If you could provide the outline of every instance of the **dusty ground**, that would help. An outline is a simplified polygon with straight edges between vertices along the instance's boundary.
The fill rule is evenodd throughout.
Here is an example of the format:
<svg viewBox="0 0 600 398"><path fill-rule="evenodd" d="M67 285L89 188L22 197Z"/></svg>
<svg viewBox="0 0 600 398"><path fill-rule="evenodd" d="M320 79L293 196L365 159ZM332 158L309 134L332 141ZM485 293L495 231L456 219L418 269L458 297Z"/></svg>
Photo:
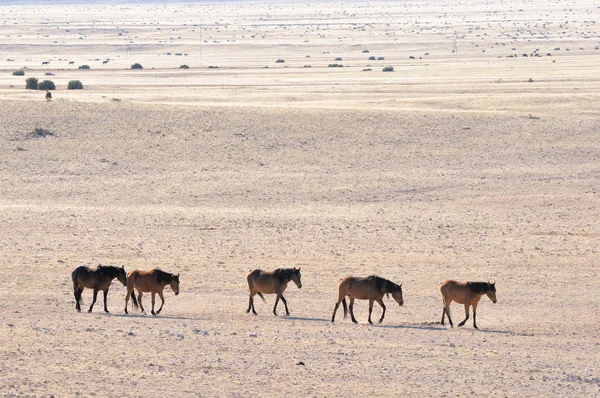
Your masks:
<svg viewBox="0 0 600 398"><path fill-rule="evenodd" d="M229 3L182 5L0 5L0 237L0 396L468 396L592 396L600 394L599 269L600 94L598 8L593 2L473 2L432 3L268 4ZM121 264L128 270L158 266L181 275L181 294L175 297L168 288L162 316L123 315L125 288L116 282L109 293L109 316L98 302L92 314L75 312L69 272L78 264ZM339 316L335 324L329 323L340 277L374 273L403 284L405 305L399 308L390 298L384 324L368 327L366 302L357 303L358 326ZM440 325L439 282L447 279L497 281L498 304L482 299L478 313L479 332L468 325L452 330ZM245 275L250 268L302 267L303 289L291 285L286 293L292 318L272 316L273 296L256 304L259 317L248 316ZM24 79L32 76L56 82L53 102L44 102L42 92L24 90ZM86 90L66 91L68 80L81 79ZM463 319L462 305L452 306L455 323ZM142 71L126 70L134 61L145 65ZM125 37L132 43L133 56L126 54ZM47 136L31 135L36 127L47 130ZM452 37L456 35L459 53L452 54ZM27 67L25 76L11 76L20 67ZM542 57L521 57L538 49ZM92 293L84 292L86 306Z"/></svg>

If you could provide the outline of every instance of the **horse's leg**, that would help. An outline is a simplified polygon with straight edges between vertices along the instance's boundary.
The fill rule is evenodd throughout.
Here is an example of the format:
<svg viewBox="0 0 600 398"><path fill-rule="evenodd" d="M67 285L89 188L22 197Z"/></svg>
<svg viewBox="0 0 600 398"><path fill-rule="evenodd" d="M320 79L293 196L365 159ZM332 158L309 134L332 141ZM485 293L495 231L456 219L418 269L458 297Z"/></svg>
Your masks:
<svg viewBox="0 0 600 398"><path fill-rule="evenodd" d="M99 289L95 288L93 290L93 300L90 307L88 311L88 313L91 313L94 305L96 301L97 297L98 290Z"/></svg>
<svg viewBox="0 0 600 398"><path fill-rule="evenodd" d="M446 312L446 308L444 304L442 316L441 325L444 325L445 318Z"/></svg>
<svg viewBox="0 0 600 398"><path fill-rule="evenodd" d="M290 314L288 308L286 299L284 298L282 294L281 295L281 300L284 304L286 312L286 316L290 316Z"/></svg>
<svg viewBox="0 0 600 398"><path fill-rule="evenodd" d="M473 326L475 329L479 329L478 328L476 324L476 312L477 304L479 303L474 303L473 306Z"/></svg>
<svg viewBox="0 0 600 398"><path fill-rule="evenodd" d="M145 313L145 311L142 304L142 300L143 292L139 291L138 292L138 303L142 313Z"/></svg>
<svg viewBox="0 0 600 398"><path fill-rule="evenodd" d="M377 301L382 308L383 310L382 315L379 321L380 325L381 324L384 318L386 310L386 306L384 304L382 299L377 300Z"/></svg>
<svg viewBox="0 0 600 398"><path fill-rule="evenodd" d="M126 294L125 303L125 307L124 311L127 315L128 314L127 307L129 299L131 295L131 293L128 288L127 290L128 290Z"/></svg>
<svg viewBox="0 0 600 398"><path fill-rule="evenodd" d="M104 297L104 307L105 313L109 313L108 309L107 308L107 300L108 290L109 290L107 287L107 289L103 291Z"/></svg>
<svg viewBox="0 0 600 398"><path fill-rule="evenodd" d="M373 307L374 300L373 299L369 299L369 312L368 323L371 324L372 324L371 316Z"/></svg>
<svg viewBox="0 0 600 398"><path fill-rule="evenodd" d="M352 297L350 297L349 309L351 317L352 322L356 324L359 322L356 320L353 312L354 302L355 299Z"/></svg>
<svg viewBox="0 0 600 398"><path fill-rule="evenodd" d="M152 315L156 315L155 311L154 310L155 304L155 300L156 292L154 291L152 291L151 294L152 307L151 312Z"/></svg>
<svg viewBox="0 0 600 398"><path fill-rule="evenodd" d="M457 325L460 327L462 327L466 322L469 318L469 310L470 304L466 303L464 305L466 318L461 322Z"/></svg>
<svg viewBox="0 0 600 398"><path fill-rule="evenodd" d="M279 295L278 293L276 299L275 304L273 309L273 313L276 317L277 315L276 310L278 303L280 299Z"/></svg>
<svg viewBox="0 0 600 398"><path fill-rule="evenodd" d="M165 301L164 300L163 292L162 291L158 291L159 298L161 299L161 305L157 312L156 311L157 316L161 311L163 307Z"/></svg>
<svg viewBox="0 0 600 398"><path fill-rule="evenodd" d="M336 313L339 307L340 303L340 301L337 301L335 305L332 317L331 322L334 323Z"/></svg>
<svg viewBox="0 0 600 398"><path fill-rule="evenodd" d="M454 327L451 319L449 303L447 307L445 307L445 311L448 318L449 323L452 328Z"/></svg>
<svg viewBox="0 0 600 398"><path fill-rule="evenodd" d="M80 290L79 286L78 286L74 288L74 293L76 301L76 309L79 313L81 311L81 307L80 305L83 289L82 287Z"/></svg>

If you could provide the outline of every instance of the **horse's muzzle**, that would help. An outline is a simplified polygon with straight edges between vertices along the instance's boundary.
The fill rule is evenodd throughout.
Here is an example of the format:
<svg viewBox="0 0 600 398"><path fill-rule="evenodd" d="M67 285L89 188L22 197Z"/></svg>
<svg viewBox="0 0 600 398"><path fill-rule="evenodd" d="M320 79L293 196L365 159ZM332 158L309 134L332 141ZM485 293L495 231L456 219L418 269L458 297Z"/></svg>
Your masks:
<svg viewBox="0 0 600 398"><path fill-rule="evenodd" d="M497 303L497 300L493 300L493 303Z"/></svg>
<svg viewBox="0 0 600 398"><path fill-rule="evenodd" d="M175 292L176 297L178 294L179 296L179 292Z"/></svg>

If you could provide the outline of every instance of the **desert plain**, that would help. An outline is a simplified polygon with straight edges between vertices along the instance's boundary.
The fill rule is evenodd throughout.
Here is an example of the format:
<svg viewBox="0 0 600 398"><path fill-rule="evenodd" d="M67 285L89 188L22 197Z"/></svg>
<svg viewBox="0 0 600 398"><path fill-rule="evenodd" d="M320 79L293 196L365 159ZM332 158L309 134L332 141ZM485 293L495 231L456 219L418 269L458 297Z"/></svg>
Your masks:
<svg viewBox="0 0 600 398"><path fill-rule="evenodd" d="M276 397L401 396L583 397L600 395L599 287L600 195L600 9L594 1L463 1L355 2L78 3L10 2L0 5L0 397ZM91 290L84 291L84 312L76 312L70 275L74 266L123 265L127 271L157 267L181 275L181 295L175 296L167 286L165 307L159 316L123 312L126 289L115 279L108 296L109 315L103 312L101 296L90 314ZM404 306L389 299L383 324L367 325L367 302L356 302L357 326L339 312L334 325L330 321L341 276L375 274L403 284ZM475 330L470 319L463 328L442 326L439 283L447 279L496 282L498 303L481 298ZM292 316L272 315L273 295L255 303L259 316L247 315L248 291L245 276L251 268L269 269L301 267L303 287L289 286L285 293ZM28 77L54 81L53 101L45 101L43 91L24 89ZM454 324L465 318L462 305L452 304ZM81 80L84 90L66 90L70 80Z"/></svg>

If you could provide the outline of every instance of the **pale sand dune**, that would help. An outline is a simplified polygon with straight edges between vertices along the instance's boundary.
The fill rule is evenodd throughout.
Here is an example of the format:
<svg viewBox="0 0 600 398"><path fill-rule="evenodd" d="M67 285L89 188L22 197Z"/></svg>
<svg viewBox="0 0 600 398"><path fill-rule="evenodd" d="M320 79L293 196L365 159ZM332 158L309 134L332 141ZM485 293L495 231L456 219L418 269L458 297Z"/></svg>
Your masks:
<svg viewBox="0 0 600 398"><path fill-rule="evenodd" d="M600 360L598 279L600 148L598 133L599 94L597 5L592 2L536 2L253 4L248 3L0 6L0 218L0 396L470 396L594 396L600 394ZM78 264L123 264L127 270L157 266L181 274L181 294L176 297L167 287L165 308L159 317L123 314L125 288L116 281L109 294L109 316L97 301L93 314L76 313L69 272ZM357 327L339 314L335 324L329 323L341 276L375 274L403 283L405 306L399 307L389 298L384 324L367 326L367 302L356 304ZM497 281L498 304L483 298L478 310L478 332L468 325L452 330L442 326L439 283L447 279ZM292 318L272 317L273 296L256 303L258 318L245 313L248 302L245 275L249 269L302 266L303 288L285 291ZM24 90L24 79L32 76L56 82L53 101L45 102L42 92ZM68 80L81 79L86 90L67 91ZM543 58L505 58L512 54L533 53L537 47ZM133 59L125 59L125 36L134 42ZM452 305L455 324L464 318L463 306ZM459 36L459 55L451 54L453 31ZM54 135L32 137L37 126ZM127 70L134 61L145 65L142 71ZM91 291L84 291L84 308L91 304ZM19 67L27 67L25 76L10 75ZM383 56L385 61L368 61L369 56ZM327 68L330 63L342 63L345 68Z"/></svg>

